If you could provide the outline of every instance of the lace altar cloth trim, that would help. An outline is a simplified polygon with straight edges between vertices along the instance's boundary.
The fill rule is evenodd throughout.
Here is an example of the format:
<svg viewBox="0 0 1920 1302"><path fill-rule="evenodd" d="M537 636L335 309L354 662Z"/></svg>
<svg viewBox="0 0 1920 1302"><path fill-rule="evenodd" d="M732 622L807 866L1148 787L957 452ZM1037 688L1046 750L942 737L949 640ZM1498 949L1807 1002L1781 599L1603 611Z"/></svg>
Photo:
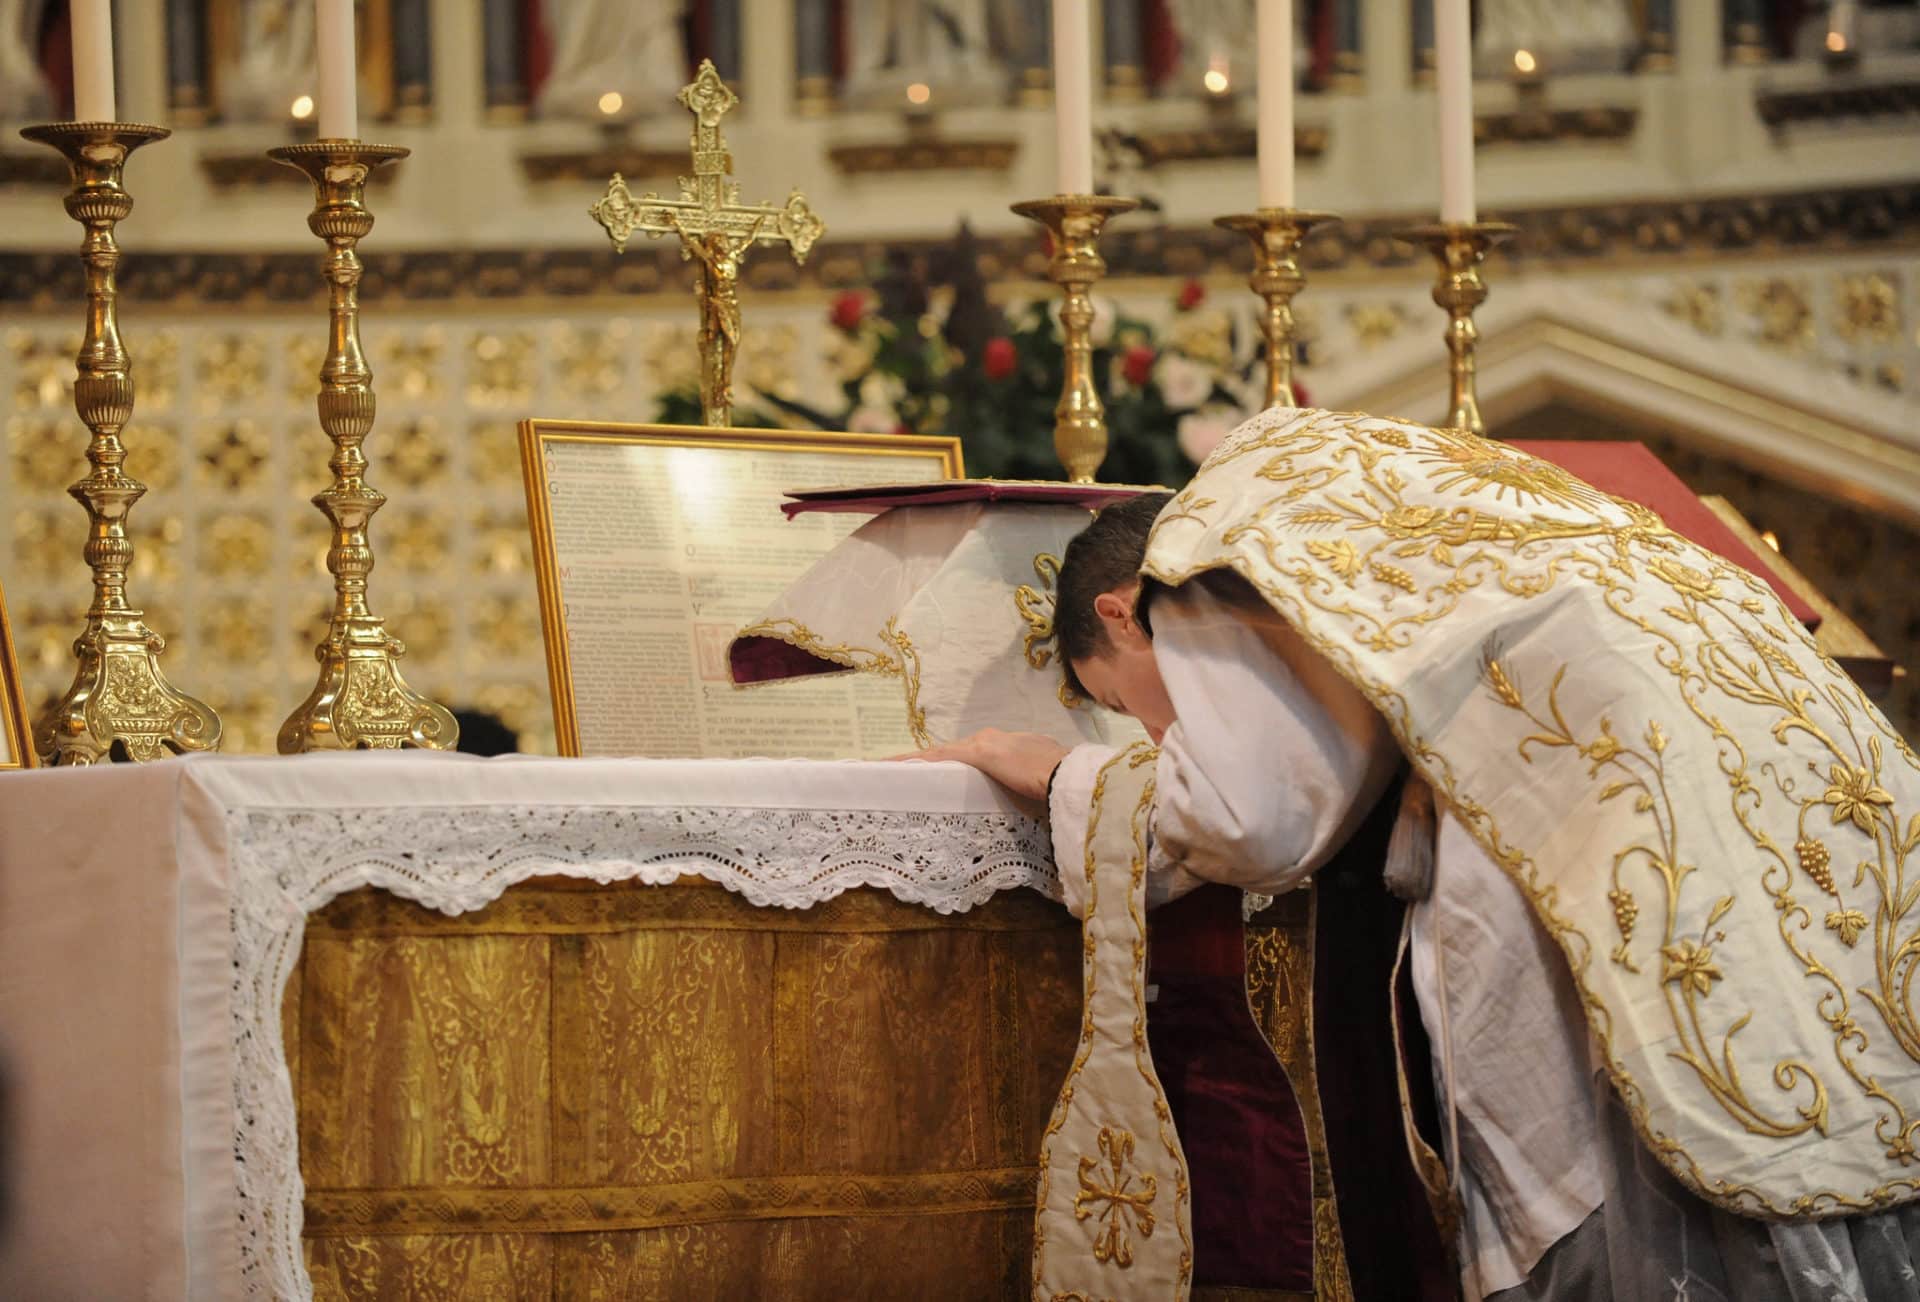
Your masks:
<svg viewBox="0 0 1920 1302"><path fill-rule="evenodd" d="M1023 886L1060 898L1046 831L1040 823L1004 814L621 806L462 806L335 809L241 808L226 815L232 875L234 1153L245 1285L249 1295L309 1300L313 1294L301 1252L302 1200L294 1106L280 1025L286 979L298 958L306 917L339 895L370 884L452 916L479 909L520 881L539 874L666 885L683 875L701 876L763 907L806 908L863 885L884 889L900 900L946 914L975 908L997 892Z"/></svg>

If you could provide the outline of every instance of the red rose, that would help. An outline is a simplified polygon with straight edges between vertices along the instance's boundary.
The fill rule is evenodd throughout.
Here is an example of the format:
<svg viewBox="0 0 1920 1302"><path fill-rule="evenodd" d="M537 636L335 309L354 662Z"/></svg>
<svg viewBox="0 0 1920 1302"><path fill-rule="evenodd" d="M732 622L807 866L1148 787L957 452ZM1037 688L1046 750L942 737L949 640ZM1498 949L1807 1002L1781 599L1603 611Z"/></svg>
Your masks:
<svg viewBox="0 0 1920 1302"><path fill-rule="evenodd" d="M1017 364L1016 352L1011 339L997 336L986 343L982 356L982 370L987 378L995 380L1003 379L1013 374Z"/></svg>
<svg viewBox="0 0 1920 1302"><path fill-rule="evenodd" d="M1298 380L1292 380L1291 385L1293 405L1298 408L1311 407L1308 391Z"/></svg>
<svg viewBox="0 0 1920 1302"><path fill-rule="evenodd" d="M1176 300L1178 308L1183 311L1191 310L1202 302L1206 296L1205 286L1197 279L1189 279L1182 287Z"/></svg>
<svg viewBox="0 0 1920 1302"><path fill-rule="evenodd" d="M1149 383L1157 356L1154 349L1144 344L1136 344L1126 349L1122 359L1122 373L1127 382L1137 388L1144 388Z"/></svg>
<svg viewBox="0 0 1920 1302"><path fill-rule="evenodd" d="M842 330L850 332L858 328L866 313L866 295L860 290L847 290L837 295L833 301L830 314L832 324Z"/></svg>

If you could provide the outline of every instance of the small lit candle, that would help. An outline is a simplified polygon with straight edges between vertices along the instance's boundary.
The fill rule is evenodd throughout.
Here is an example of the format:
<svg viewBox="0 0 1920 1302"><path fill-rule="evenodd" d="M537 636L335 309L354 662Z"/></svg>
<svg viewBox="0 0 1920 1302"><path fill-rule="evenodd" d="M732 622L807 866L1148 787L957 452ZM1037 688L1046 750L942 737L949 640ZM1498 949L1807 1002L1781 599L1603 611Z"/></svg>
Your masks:
<svg viewBox="0 0 1920 1302"><path fill-rule="evenodd" d="M357 94L353 0L316 0L318 75L318 137L325 139L357 139Z"/></svg>
<svg viewBox="0 0 1920 1302"><path fill-rule="evenodd" d="M1438 105L1438 138L1441 178L1440 220L1449 223L1472 223L1477 219L1474 189L1474 133L1469 12L1469 0L1435 0L1435 68Z"/></svg>
<svg viewBox="0 0 1920 1302"><path fill-rule="evenodd" d="M1293 101L1294 87L1293 10L1291 0L1260 0L1257 12L1258 84L1258 195L1260 207L1292 207L1295 202Z"/></svg>
<svg viewBox="0 0 1920 1302"><path fill-rule="evenodd" d="M1092 193L1092 170L1091 88L1092 76L1090 0L1053 0L1052 21L1058 174L1058 193L1082 195Z"/></svg>
<svg viewBox="0 0 1920 1302"><path fill-rule="evenodd" d="M73 0L70 11L75 120L85 122L114 122L116 115L110 0Z"/></svg>
<svg viewBox="0 0 1920 1302"><path fill-rule="evenodd" d="M1841 55L1851 53L1855 42L1859 7L1856 0L1833 0L1828 9L1828 28L1825 44L1830 55Z"/></svg>

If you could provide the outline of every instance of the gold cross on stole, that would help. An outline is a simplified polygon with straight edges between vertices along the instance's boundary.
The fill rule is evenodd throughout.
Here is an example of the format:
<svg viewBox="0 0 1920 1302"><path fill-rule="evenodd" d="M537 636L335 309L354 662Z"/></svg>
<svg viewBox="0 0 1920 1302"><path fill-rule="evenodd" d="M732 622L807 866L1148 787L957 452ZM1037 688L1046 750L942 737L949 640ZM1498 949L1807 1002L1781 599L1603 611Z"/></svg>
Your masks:
<svg viewBox="0 0 1920 1302"><path fill-rule="evenodd" d="M741 259L753 242L785 243L800 264L826 229L797 187L782 206L741 204L739 183L731 178L731 160L721 128L722 117L739 103L709 60L703 60L694 80L680 91L677 100L695 116L691 139L692 175L678 178L680 197L668 200L651 191L636 200L620 174L613 175L606 194L590 208L590 215L605 228L617 254L637 231L651 236L678 235L683 259L698 259L701 268L696 290L700 305L700 391L705 424L723 427L731 424L731 374L741 332L738 284Z"/></svg>

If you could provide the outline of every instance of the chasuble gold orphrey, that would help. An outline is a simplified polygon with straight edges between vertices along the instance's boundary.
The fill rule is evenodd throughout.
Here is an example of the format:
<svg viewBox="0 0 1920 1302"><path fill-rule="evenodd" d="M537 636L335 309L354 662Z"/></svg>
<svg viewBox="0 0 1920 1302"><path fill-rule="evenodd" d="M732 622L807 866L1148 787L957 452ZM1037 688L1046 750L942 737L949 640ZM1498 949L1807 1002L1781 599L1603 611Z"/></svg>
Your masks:
<svg viewBox="0 0 1920 1302"><path fill-rule="evenodd" d="M1277 408L1243 423L1159 517L1142 572L1172 586L1216 568L1236 571L1385 715L1408 758L1522 891L1565 955L1611 1078L1643 1141L1684 1184L1727 1210L1758 1215L1828 1215L1898 1204L1920 1194L1920 759L1760 580L1670 531L1651 510L1603 494L1556 466L1470 434L1355 414Z"/></svg>

